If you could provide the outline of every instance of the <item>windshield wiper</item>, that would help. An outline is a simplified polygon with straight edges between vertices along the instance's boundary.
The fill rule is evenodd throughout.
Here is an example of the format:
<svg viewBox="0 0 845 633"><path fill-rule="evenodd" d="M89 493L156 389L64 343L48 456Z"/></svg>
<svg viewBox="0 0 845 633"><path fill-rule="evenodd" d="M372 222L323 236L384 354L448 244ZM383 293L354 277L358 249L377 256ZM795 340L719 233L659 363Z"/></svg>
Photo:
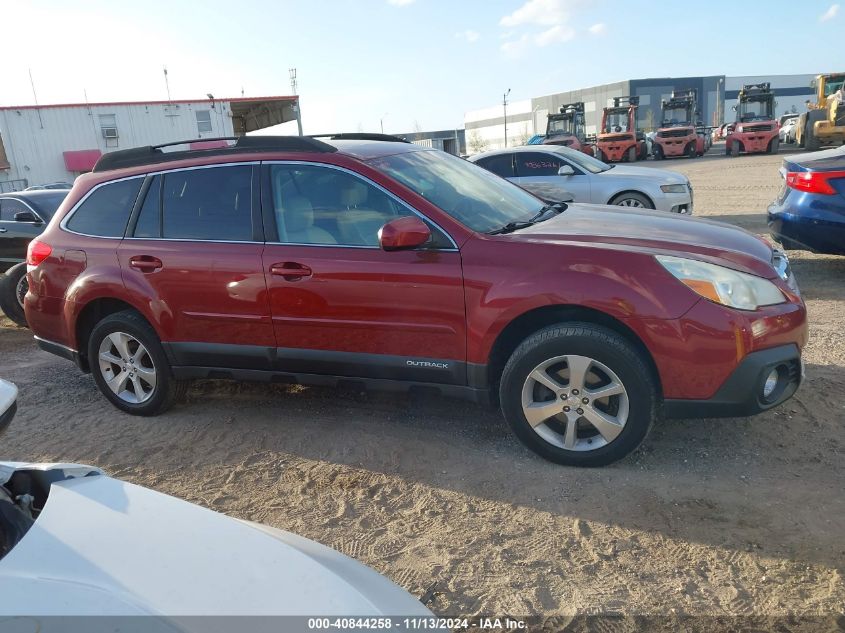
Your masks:
<svg viewBox="0 0 845 633"><path fill-rule="evenodd" d="M510 222L500 228L487 232L492 235L508 233L528 227L539 222L544 215L550 211L555 211L556 215L566 210L568 207L567 203L560 202L550 203L545 205L533 216L529 219L524 221L516 221Z"/></svg>

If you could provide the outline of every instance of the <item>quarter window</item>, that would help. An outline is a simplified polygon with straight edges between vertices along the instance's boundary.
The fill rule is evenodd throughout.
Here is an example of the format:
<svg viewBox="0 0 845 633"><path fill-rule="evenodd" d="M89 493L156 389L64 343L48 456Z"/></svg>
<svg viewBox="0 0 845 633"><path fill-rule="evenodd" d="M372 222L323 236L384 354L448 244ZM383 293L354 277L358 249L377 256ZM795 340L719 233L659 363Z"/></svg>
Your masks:
<svg viewBox="0 0 845 633"><path fill-rule="evenodd" d="M516 158L517 172L520 177L532 177L557 175L561 162L556 158L548 154L540 153L518 153Z"/></svg>
<svg viewBox="0 0 845 633"><path fill-rule="evenodd" d="M253 240L252 215L252 166L244 165L186 170L166 173L162 182L162 237L174 239L229 241L249 241ZM153 222L144 218L143 227L150 227ZM152 210L148 214L154 213L155 201L151 201ZM149 192L154 195L153 187Z"/></svg>
<svg viewBox="0 0 845 633"><path fill-rule="evenodd" d="M378 231L386 223L398 217L410 215L410 211L377 187L351 174L337 169L306 165L272 165L270 170L275 218L280 242L285 243L379 247Z"/></svg>
<svg viewBox="0 0 845 633"><path fill-rule="evenodd" d="M76 210L71 216L66 225L69 230L87 235L118 238L123 237L127 223L142 183L143 178L132 178L126 180L105 184L94 190Z"/></svg>
<svg viewBox="0 0 845 633"><path fill-rule="evenodd" d="M137 220L133 236L137 238L157 238L161 237L161 216L160 212L161 190L161 185L162 177L157 174L153 179L146 195Z"/></svg>
<svg viewBox="0 0 845 633"><path fill-rule="evenodd" d="M211 110L197 110L195 113L197 124L198 133L205 133L213 131L211 119Z"/></svg>

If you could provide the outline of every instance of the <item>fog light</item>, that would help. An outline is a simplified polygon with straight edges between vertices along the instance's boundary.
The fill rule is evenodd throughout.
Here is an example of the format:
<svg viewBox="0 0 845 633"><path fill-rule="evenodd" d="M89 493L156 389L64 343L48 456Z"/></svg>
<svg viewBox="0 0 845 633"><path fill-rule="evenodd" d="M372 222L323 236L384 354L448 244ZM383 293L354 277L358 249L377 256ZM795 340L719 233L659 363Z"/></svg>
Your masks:
<svg viewBox="0 0 845 633"><path fill-rule="evenodd" d="M763 396L766 400L771 396L777 386L779 379L779 372L777 368L774 368L767 377L763 389Z"/></svg>

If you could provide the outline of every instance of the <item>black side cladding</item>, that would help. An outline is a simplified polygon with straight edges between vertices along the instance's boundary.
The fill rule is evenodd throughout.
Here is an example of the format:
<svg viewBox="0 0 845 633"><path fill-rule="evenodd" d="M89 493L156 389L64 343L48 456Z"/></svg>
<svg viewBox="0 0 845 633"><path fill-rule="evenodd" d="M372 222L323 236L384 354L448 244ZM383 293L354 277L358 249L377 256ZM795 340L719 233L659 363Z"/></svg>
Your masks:
<svg viewBox="0 0 845 633"><path fill-rule="evenodd" d="M266 151L330 153L338 151L335 147L311 137L287 136L242 136L199 139L179 141L155 146L145 146L106 153L95 164L93 172L103 172L123 168L176 161L191 158ZM164 152L161 148L196 143L206 143L213 141L235 141L233 146Z"/></svg>

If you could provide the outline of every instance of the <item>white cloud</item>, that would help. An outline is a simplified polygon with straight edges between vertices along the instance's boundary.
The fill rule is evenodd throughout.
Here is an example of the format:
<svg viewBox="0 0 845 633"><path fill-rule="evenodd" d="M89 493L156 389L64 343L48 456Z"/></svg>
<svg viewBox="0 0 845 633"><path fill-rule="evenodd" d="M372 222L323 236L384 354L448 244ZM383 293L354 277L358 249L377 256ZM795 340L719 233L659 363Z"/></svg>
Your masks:
<svg viewBox="0 0 845 633"><path fill-rule="evenodd" d="M416 0L388 0L388 4L395 6L400 7L406 6L411 4Z"/></svg>
<svg viewBox="0 0 845 633"><path fill-rule="evenodd" d="M507 27L514 27L524 25L531 25L550 26L564 23L569 20L571 7L575 4L575 0L528 0L525 4L510 14L501 18L500 25Z"/></svg>
<svg viewBox="0 0 845 633"><path fill-rule="evenodd" d="M455 33L455 38L462 39L471 44L476 42L480 39L481 35L476 31L469 29L462 32Z"/></svg>
<svg viewBox="0 0 845 633"><path fill-rule="evenodd" d="M825 13L820 16L819 21L822 22L828 21L833 19L837 16L840 6L838 3L835 3L830 6Z"/></svg>
<svg viewBox="0 0 845 633"><path fill-rule="evenodd" d="M548 29L534 36L532 41L539 47L543 47L550 44L568 41L572 39L575 35L575 30L569 26L559 24Z"/></svg>
<svg viewBox="0 0 845 633"><path fill-rule="evenodd" d="M588 30L591 34L596 35L602 35L606 33L607 29L606 24L602 23L596 23L589 27Z"/></svg>

